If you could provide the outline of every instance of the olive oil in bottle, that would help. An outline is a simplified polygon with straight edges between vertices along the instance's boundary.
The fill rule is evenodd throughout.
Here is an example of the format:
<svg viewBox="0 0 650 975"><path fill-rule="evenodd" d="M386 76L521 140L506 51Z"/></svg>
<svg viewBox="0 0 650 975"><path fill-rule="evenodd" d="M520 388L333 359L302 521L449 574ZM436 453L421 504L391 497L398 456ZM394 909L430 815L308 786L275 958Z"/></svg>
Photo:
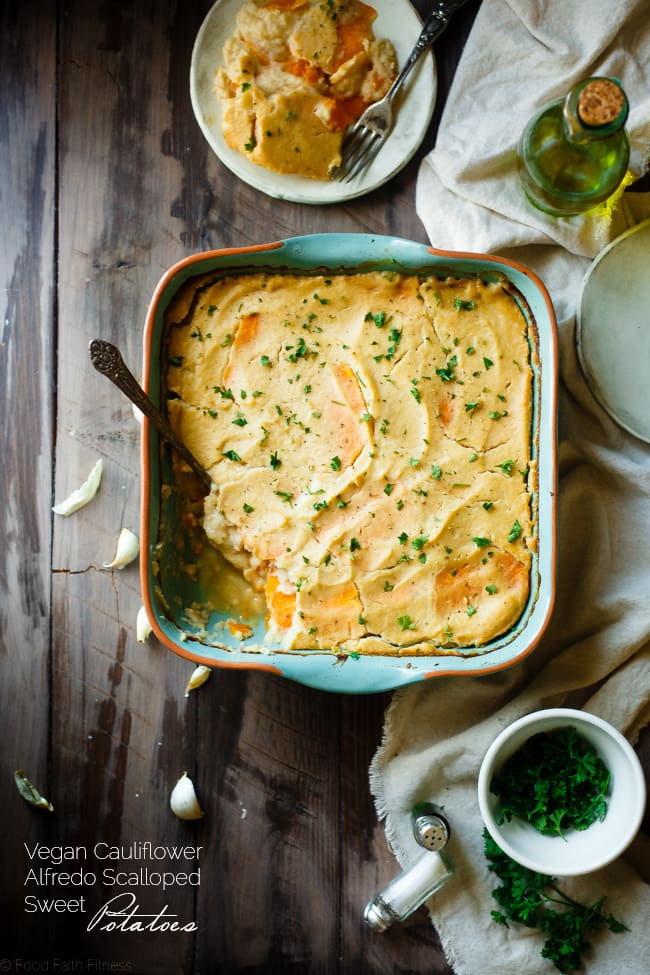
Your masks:
<svg viewBox="0 0 650 975"><path fill-rule="evenodd" d="M612 195L626 175L629 158L629 145L624 128L629 109L628 100L617 78L591 77L577 84L566 97L547 104L529 122L522 135L517 152L517 170L526 195L538 209L555 216L571 216L591 209Z"/></svg>

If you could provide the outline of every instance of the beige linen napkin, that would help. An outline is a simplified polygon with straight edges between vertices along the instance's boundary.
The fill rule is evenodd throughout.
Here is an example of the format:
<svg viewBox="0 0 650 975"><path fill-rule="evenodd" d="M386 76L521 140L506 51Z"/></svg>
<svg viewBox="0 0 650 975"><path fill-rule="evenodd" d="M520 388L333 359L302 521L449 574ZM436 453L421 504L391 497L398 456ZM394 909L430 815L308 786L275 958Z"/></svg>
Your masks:
<svg viewBox="0 0 650 975"><path fill-rule="evenodd" d="M557 311L560 337L559 457L560 461L559 554L556 604L547 632L536 650L514 668L480 678L439 678L396 692L387 713L383 741L370 767L371 788L389 840L402 867L410 865L421 851L411 836L410 811L415 802L430 799L444 806L453 827L450 849L457 873L427 905L456 975L547 975L556 969L539 955L544 936L522 926L501 927L492 921L494 876L487 871L476 791L479 765L489 744L503 727L528 711L555 706L579 707L603 716L633 741L650 719L650 447L619 429L596 403L581 374L574 346L574 314L582 277L601 248L633 223L650 215L650 194L627 193L614 211L557 220L534 210L523 198L515 178L514 147L525 122L536 109L591 74L620 77L632 105L627 127L632 149L630 169L636 178L646 170L650 153L650 5L647 0L484 0L465 48L442 119L436 147L422 165L417 185L417 208L433 246L444 249L495 253L516 259L534 269L547 284ZM590 975L646 975L650 969L650 846L641 835L625 856L606 869L562 883L566 890L590 901L606 892L606 908L632 928L628 934L594 933L587 965Z"/></svg>

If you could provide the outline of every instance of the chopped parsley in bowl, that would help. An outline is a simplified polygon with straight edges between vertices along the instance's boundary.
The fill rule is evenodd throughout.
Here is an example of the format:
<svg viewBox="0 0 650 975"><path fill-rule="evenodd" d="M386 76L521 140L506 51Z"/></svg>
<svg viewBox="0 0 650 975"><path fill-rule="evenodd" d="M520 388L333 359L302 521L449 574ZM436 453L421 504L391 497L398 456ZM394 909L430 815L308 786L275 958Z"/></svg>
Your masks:
<svg viewBox="0 0 650 975"><path fill-rule="evenodd" d="M609 863L624 851L638 831L645 807L646 789L642 768L633 749L621 733L597 716L575 709L556 708L535 712L520 718L501 732L487 750L480 769L478 784L479 805L485 825L493 839L508 856L529 869L550 875L569 876L588 873Z"/></svg>

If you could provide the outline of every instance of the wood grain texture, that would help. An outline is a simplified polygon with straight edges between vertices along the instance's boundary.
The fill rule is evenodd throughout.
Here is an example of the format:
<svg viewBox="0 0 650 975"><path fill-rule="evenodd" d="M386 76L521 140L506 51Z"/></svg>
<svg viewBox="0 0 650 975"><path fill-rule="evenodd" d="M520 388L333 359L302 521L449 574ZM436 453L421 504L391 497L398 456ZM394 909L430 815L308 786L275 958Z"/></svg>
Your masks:
<svg viewBox="0 0 650 975"><path fill-rule="evenodd" d="M14 769L20 766L47 796L52 794L50 738L50 667L52 438L55 320L55 193L56 111L54 81L56 74L55 20L46 14L35 23L37 2L4 6L0 46L3 94L0 104L0 196L3 218L0 251L2 317L0 325L0 525L0 656L3 674L0 683L0 712L2 719L0 774L3 785L2 849L3 877L23 877L23 840L31 844L52 833L52 819L46 814L32 817L12 784ZM22 898L4 884L0 893L0 923L10 940L24 921ZM47 924L42 927L45 938L52 928Z"/></svg>
<svg viewBox="0 0 650 975"><path fill-rule="evenodd" d="M137 644L134 625L141 598L136 567L107 571L120 527L139 528L139 429L129 402L89 364L87 345L94 336L114 341L136 375L141 367L142 328L148 302L161 275L171 264L194 252L326 231L384 233L425 241L414 203L418 163L433 144L444 100L479 0L469 0L436 45L439 96L431 126L417 156L386 186L340 206L315 207L272 200L240 182L212 155L192 115L188 81L191 46L211 0L73 0L1 4L0 190L5 221L0 246L4 309L0 350L0 386L3 408L0 478L0 612L2 777L8 796L3 812L1 957L94 959L142 975L242 975L254 972L337 975L452 974L424 909L383 936L370 932L362 922L363 905L398 871L368 791L368 766L379 743L389 694L341 697L291 684L271 674L215 671L206 685L187 699L183 691L192 667L152 641ZM202 847L186 868L201 871L201 884L160 888L142 883L133 888L143 912L168 911L198 924L196 933L115 935L85 928L91 914L117 891L106 882L86 889L88 916L25 914L24 893L53 896L57 889L24 888L27 853L35 842L75 844L91 852L95 843ZM97 498L71 518L53 517L50 506L80 484L101 456L105 472ZM194 781L205 815L200 822L181 822L168 809L171 787L186 769ZM56 806L52 816L26 807L8 782L16 766L22 766ZM650 758L648 734L638 746L647 768ZM146 857L132 868L161 866Z"/></svg>

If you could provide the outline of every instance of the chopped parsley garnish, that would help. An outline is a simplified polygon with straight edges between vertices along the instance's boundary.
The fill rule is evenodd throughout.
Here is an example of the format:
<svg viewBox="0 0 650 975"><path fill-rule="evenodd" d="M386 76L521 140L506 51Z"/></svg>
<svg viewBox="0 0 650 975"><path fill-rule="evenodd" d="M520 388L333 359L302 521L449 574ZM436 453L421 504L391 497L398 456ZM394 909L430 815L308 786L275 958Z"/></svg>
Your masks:
<svg viewBox="0 0 650 975"><path fill-rule="evenodd" d="M455 368L458 361L456 355L452 355L447 361L445 366L441 368L436 368L436 374L440 377L443 382L452 382L455 378Z"/></svg>
<svg viewBox="0 0 650 975"><path fill-rule="evenodd" d="M415 629L415 624L411 619L410 615L406 614L398 617L397 621L403 631L407 630L411 630Z"/></svg>
<svg viewBox="0 0 650 975"><path fill-rule="evenodd" d="M365 315L364 321L371 321L379 328L383 328L390 321L392 316L388 317L386 311L382 311L377 313L369 312Z"/></svg>
<svg viewBox="0 0 650 975"><path fill-rule="evenodd" d="M341 461L339 457L335 455L330 462L330 466L333 471L339 471L341 468Z"/></svg>
<svg viewBox="0 0 650 975"><path fill-rule="evenodd" d="M294 496L293 493L279 490L274 490L274 494L280 497L283 501L290 504Z"/></svg>
<svg viewBox="0 0 650 975"><path fill-rule="evenodd" d="M278 456L277 451L274 451L270 458L270 465L273 470L278 470L282 464L281 460Z"/></svg>
<svg viewBox="0 0 650 975"><path fill-rule="evenodd" d="M490 539L485 537L473 537L472 539L476 545L480 548L486 547L491 545L492 543Z"/></svg>
<svg viewBox="0 0 650 975"><path fill-rule="evenodd" d="M285 357L287 361L294 363L298 361L298 359L307 357L314 354L314 353L309 350L303 338L299 337L298 342L296 347L292 346L286 346L285 349L291 353Z"/></svg>
<svg viewBox="0 0 650 975"><path fill-rule="evenodd" d="M483 362L486 369L487 370L494 365L493 361L491 360L487 357L483 357Z"/></svg>
<svg viewBox="0 0 650 975"><path fill-rule="evenodd" d="M434 464L431 468L431 472L434 479L439 480L442 476L442 470L439 466Z"/></svg>
<svg viewBox="0 0 650 975"><path fill-rule="evenodd" d="M498 823L510 822L514 816L524 819L545 836L562 836L568 829L585 830L595 822L604 820L607 810L607 798L611 777L611 773L593 745L572 726L568 726L534 734L509 758L494 776L490 785L491 792L500 798Z"/></svg>
<svg viewBox="0 0 650 975"><path fill-rule="evenodd" d="M389 334L390 344L384 358L388 360L392 359L395 355L402 336L402 331L394 327Z"/></svg>
<svg viewBox="0 0 650 975"><path fill-rule="evenodd" d="M475 309L475 302L470 300L466 300L457 298L454 301L454 308L458 311L467 311Z"/></svg>
<svg viewBox="0 0 650 975"><path fill-rule="evenodd" d="M512 472L515 465L515 460L510 459L497 465L507 476L512 476Z"/></svg>
<svg viewBox="0 0 650 975"><path fill-rule="evenodd" d="M511 543L519 539L522 533L522 528L518 520L515 520L510 530L507 541Z"/></svg>
<svg viewBox="0 0 650 975"><path fill-rule="evenodd" d="M237 462L241 461L241 458L234 449L230 449L230 450L222 452L222 456L226 457L232 461Z"/></svg>

